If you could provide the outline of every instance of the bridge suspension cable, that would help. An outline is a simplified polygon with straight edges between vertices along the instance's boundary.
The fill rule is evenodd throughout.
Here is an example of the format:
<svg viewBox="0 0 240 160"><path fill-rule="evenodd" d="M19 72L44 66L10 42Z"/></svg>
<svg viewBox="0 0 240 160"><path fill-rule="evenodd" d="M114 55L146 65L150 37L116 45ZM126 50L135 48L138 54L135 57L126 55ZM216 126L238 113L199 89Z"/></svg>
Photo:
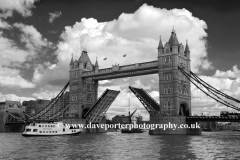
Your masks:
<svg viewBox="0 0 240 160"><path fill-rule="evenodd" d="M197 81L202 84L207 88L210 90L212 90L212 91L221 95L227 98L237 102L240 103L240 100L234 98L228 95L213 87L204 81L192 72L190 70L190 73L196 81Z"/></svg>
<svg viewBox="0 0 240 160"><path fill-rule="evenodd" d="M20 117L16 116L7 110L5 111L11 116L16 119L24 122L25 124L26 122L26 121Z"/></svg>
<svg viewBox="0 0 240 160"><path fill-rule="evenodd" d="M63 114L70 106L68 103L67 105L63 107L59 110L53 114L53 115L48 118L50 120L54 120L61 116L62 114L63 116Z"/></svg>
<svg viewBox="0 0 240 160"><path fill-rule="evenodd" d="M240 108L233 105L229 103L217 95L219 95L219 94L229 99L231 98L231 100L238 101L240 102L240 101L229 96L216 89L208 84L190 71L190 74L185 71L180 67L178 67L181 72L186 76L188 80L194 84L194 85L208 96L220 103L236 110L240 111ZM206 88L209 93L208 93L205 91L195 83L201 84L204 88ZM211 93L212 95L208 94Z"/></svg>
<svg viewBox="0 0 240 160"><path fill-rule="evenodd" d="M31 116L25 113L25 111L23 111L23 112L26 117L26 119L23 119L19 117L17 117L7 110L6 111L8 114L14 118L15 118L24 122L25 124L26 122L27 121L47 121L58 118L59 117L69 108L69 105L64 106L56 112L52 114L52 115L47 118L44 119L40 118L40 117L44 115L51 109L52 109L61 97L62 95L63 97L64 93L66 90L69 84L69 81L56 97L52 99L48 105L40 111L34 115Z"/></svg>
<svg viewBox="0 0 240 160"><path fill-rule="evenodd" d="M53 108L55 103L57 103L57 102L64 93L66 90L69 84L69 81L65 86L55 98L51 100L51 102L44 108L36 114L28 118L31 120L36 119L37 119L41 116L45 115L51 108Z"/></svg>

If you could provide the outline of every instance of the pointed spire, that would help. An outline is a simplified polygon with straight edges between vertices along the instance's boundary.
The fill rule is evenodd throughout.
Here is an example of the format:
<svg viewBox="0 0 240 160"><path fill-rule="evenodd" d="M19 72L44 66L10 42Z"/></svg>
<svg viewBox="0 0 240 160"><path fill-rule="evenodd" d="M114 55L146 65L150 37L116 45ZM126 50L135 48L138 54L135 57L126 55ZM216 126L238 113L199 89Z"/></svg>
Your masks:
<svg viewBox="0 0 240 160"><path fill-rule="evenodd" d="M160 35L159 46L158 44L158 49L163 49L162 40L161 42L161 37Z"/></svg>
<svg viewBox="0 0 240 160"><path fill-rule="evenodd" d="M97 59L97 56L96 58L95 67L99 67Z"/></svg>
<svg viewBox="0 0 240 160"><path fill-rule="evenodd" d="M168 42L171 46L174 46L179 45L179 42L176 35L174 28L174 25L172 30L171 34L172 33L170 38Z"/></svg>
<svg viewBox="0 0 240 160"><path fill-rule="evenodd" d="M80 62L78 63L82 63L83 62L83 58L82 57L83 57L81 53L81 56L80 56L78 61Z"/></svg>
<svg viewBox="0 0 240 160"><path fill-rule="evenodd" d="M72 56L70 64L71 66L73 63L73 53Z"/></svg>
<svg viewBox="0 0 240 160"><path fill-rule="evenodd" d="M190 52L188 44L188 40L186 40L186 44L184 53Z"/></svg>

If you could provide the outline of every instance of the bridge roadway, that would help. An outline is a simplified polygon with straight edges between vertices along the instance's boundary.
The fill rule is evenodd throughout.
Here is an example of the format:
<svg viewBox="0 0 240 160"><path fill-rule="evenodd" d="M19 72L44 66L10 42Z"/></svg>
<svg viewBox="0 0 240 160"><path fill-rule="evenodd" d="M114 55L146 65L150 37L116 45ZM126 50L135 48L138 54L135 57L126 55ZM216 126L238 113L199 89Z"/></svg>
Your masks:
<svg viewBox="0 0 240 160"><path fill-rule="evenodd" d="M190 121L210 121L225 122L240 122L240 117L232 117L216 116L190 116L185 118L187 119L185 120Z"/></svg>

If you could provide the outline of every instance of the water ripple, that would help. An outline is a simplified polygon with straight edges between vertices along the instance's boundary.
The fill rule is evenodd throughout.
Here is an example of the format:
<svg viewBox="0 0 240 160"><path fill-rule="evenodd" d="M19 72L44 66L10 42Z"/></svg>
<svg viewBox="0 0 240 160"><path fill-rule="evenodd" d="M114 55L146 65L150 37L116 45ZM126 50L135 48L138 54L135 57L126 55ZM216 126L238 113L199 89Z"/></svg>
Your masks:
<svg viewBox="0 0 240 160"><path fill-rule="evenodd" d="M128 160L139 159L137 160L168 159L184 159L182 160L191 159L240 159L239 149L240 143L240 132L204 132L202 136L174 135L154 136L147 133L139 134L123 134L119 132L110 132L103 134L82 134L75 136L64 136L42 137L24 137L19 133L0 133L0 159L35 159L60 160L77 159L81 160L83 159L116 160L120 160L124 159Z"/></svg>

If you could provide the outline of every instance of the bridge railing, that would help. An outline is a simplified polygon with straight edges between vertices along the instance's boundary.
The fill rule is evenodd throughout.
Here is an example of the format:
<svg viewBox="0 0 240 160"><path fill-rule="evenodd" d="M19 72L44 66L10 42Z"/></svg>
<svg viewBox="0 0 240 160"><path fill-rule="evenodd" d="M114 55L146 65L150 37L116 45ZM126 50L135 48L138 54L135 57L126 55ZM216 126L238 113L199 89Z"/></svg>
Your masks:
<svg viewBox="0 0 240 160"><path fill-rule="evenodd" d="M149 61L151 62L146 62L133 64L121 66L117 65L112 66L114 67L109 68L101 69L97 71L86 71L82 72L82 76L84 77L85 76L89 76L97 74L103 74L112 72L117 71L125 71L137 69L147 68L156 67L158 66L158 61Z"/></svg>

